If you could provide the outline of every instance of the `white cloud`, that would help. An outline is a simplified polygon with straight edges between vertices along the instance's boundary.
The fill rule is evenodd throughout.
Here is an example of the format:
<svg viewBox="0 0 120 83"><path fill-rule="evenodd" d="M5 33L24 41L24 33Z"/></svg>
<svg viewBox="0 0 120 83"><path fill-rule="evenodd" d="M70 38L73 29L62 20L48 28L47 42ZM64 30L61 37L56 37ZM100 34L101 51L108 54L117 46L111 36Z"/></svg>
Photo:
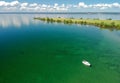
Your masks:
<svg viewBox="0 0 120 83"><path fill-rule="evenodd" d="M18 1L14 1L10 2L0 1L0 6L15 6L19 5L19 2Z"/></svg>
<svg viewBox="0 0 120 83"><path fill-rule="evenodd" d="M79 2L78 7L87 8L88 6L83 2Z"/></svg>
<svg viewBox="0 0 120 83"><path fill-rule="evenodd" d="M118 3L113 3L112 6L117 7L119 7L120 9L120 4Z"/></svg>
<svg viewBox="0 0 120 83"><path fill-rule="evenodd" d="M22 10L26 10L28 8L24 6L22 6L18 9Z"/></svg>
<svg viewBox="0 0 120 83"><path fill-rule="evenodd" d="M29 3L21 3L20 7L21 6L24 7L29 5L27 4Z"/></svg>
<svg viewBox="0 0 120 83"><path fill-rule="evenodd" d="M79 10L83 9L81 10L88 9L94 10L93 9L99 10L103 9L101 10L112 8L116 8L120 9L120 3L116 3L118 2L110 4L105 3L91 4L85 4L84 2L80 2L77 4L60 4L56 3L50 4L44 4L32 3L24 2L20 2L16 0L17 1L6 2L8 1L0 1L0 11L12 11L10 10L15 11L36 11L40 12L45 11L67 11L71 10L71 11L75 9L79 11Z"/></svg>
<svg viewBox="0 0 120 83"><path fill-rule="evenodd" d="M102 7L99 9L104 10L102 9L107 9L107 7Z"/></svg>
<svg viewBox="0 0 120 83"><path fill-rule="evenodd" d="M65 4L63 4L60 6L64 8L65 6Z"/></svg>
<svg viewBox="0 0 120 83"><path fill-rule="evenodd" d="M10 6L16 6L20 3L17 1L12 1L10 4L9 2Z"/></svg>
<svg viewBox="0 0 120 83"><path fill-rule="evenodd" d="M42 4L42 6L40 7L46 8L48 6L46 4Z"/></svg>
<svg viewBox="0 0 120 83"><path fill-rule="evenodd" d="M56 7L59 5L56 3L53 5Z"/></svg>
<svg viewBox="0 0 120 83"><path fill-rule="evenodd" d="M101 4L97 4L89 5L89 7L94 8L104 9L111 8L116 8L114 7L120 8L120 4L118 3L114 3L110 4L100 3Z"/></svg>
<svg viewBox="0 0 120 83"><path fill-rule="evenodd" d="M29 4L30 7L35 7L39 5L36 3L32 3L34 4Z"/></svg>

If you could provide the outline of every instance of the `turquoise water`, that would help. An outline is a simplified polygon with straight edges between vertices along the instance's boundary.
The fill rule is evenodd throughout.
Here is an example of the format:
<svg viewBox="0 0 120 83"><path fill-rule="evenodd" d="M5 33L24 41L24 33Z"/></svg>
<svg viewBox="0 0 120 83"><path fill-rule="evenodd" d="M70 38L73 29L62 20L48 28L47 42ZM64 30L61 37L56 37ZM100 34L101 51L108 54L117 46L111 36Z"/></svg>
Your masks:
<svg viewBox="0 0 120 83"><path fill-rule="evenodd" d="M21 25L16 19L15 23L3 26L0 27L0 83L120 83L120 30L116 31L116 30L111 31L107 29L101 29L97 27L85 25L69 25L53 23L54 24L48 23L46 23L38 21L37 22L32 19L29 20L33 22L32 23L24 24L28 22L26 21L21 23ZM84 60L84 59L89 61L92 65L92 67L86 67L86 66L82 64L82 60ZM15 25L17 26L13 26L13 24ZM10 22L5 22L8 23Z"/></svg>

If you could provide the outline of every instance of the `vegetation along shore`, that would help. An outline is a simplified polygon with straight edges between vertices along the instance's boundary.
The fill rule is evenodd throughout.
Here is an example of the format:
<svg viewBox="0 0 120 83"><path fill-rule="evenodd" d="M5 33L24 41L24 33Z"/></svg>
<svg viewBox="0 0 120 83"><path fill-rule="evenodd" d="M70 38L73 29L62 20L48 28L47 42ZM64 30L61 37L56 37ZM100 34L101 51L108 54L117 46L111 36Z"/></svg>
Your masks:
<svg viewBox="0 0 120 83"><path fill-rule="evenodd" d="M77 24L88 25L92 25L97 26L103 28L107 28L116 29L120 29L120 20L116 20L108 19L104 20L98 19L88 19L78 18L80 19L74 18L60 18L62 17L54 18L43 17L45 18L38 17L33 18L36 20L39 20L53 23L54 22L68 24Z"/></svg>

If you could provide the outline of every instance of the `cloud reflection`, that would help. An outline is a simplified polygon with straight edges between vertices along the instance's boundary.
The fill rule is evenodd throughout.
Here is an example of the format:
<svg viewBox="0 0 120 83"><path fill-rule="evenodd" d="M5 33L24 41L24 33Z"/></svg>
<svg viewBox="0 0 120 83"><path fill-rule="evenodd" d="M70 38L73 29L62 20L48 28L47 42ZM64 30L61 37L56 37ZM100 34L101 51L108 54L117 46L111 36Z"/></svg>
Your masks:
<svg viewBox="0 0 120 83"><path fill-rule="evenodd" d="M1 14L0 17L0 27L4 28L11 27L21 27L22 25L26 25L27 26L31 24L35 24L39 23L34 20L33 19L34 16L29 15L25 14L20 14L22 15L18 14L20 15L14 14L9 15L11 14Z"/></svg>

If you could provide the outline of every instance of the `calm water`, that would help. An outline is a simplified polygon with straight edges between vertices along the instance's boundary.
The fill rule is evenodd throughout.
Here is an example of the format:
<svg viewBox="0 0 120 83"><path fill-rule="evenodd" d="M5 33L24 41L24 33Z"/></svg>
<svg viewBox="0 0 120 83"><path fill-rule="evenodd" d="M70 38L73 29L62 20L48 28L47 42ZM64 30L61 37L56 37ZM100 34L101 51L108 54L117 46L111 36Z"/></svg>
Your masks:
<svg viewBox="0 0 120 83"><path fill-rule="evenodd" d="M32 19L33 14L30 18L30 15L1 15L0 18L0 83L120 83L120 30L116 31L116 30L111 31L106 29L101 29L97 27L91 26L85 25L87 26L81 25L69 25L53 23L53 24L41 22L42 21L36 21ZM90 67L86 67L86 66L82 64L82 60L86 59L94 66Z"/></svg>

